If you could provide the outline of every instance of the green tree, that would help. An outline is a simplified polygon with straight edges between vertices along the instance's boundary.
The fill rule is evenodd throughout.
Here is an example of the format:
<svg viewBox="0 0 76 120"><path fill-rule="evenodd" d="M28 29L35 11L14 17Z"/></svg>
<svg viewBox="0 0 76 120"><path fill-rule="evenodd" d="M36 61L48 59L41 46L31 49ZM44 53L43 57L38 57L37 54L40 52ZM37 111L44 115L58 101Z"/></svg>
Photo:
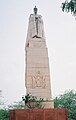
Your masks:
<svg viewBox="0 0 76 120"><path fill-rule="evenodd" d="M67 108L69 113L69 120L76 120L76 92L72 90L71 91L67 91L62 95L60 95L54 99L54 104L55 108Z"/></svg>
<svg viewBox="0 0 76 120"><path fill-rule="evenodd" d="M4 109L0 109L0 120L9 120L9 110Z"/></svg>
<svg viewBox="0 0 76 120"><path fill-rule="evenodd" d="M0 120L9 120L9 110L6 109L4 104L4 100L2 94L2 90L0 90Z"/></svg>
<svg viewBox="0 0 76 120"><path fill-rule="evenodd" d="M28 94L24 96L23 95L22 100L23 100L25 105L25 109L30 108L28 109L37 108L44 108L44 104L43 106L42 103L44 100L43 98L37 98L37 97L30 94Z"/></svg>
<svg viewBox="0 0 76 120"><path fill-rule="evenodd" d="M0 109L0 120L9 120L9 111L15 109L22 109L24 106L22 102L23 101L17 101L19 102L15 102L7 107L9 108L7 110L6 108Z"/></svg>
<svg viewBox="0 0 76 120"><path fill-rule="evenodd" d="M65 12L63 11L70 12L72 12L70 13L76 17L76 0L72 0L68 1L70 0L64 0L66 1L62 3L62 11Z"/></svg>

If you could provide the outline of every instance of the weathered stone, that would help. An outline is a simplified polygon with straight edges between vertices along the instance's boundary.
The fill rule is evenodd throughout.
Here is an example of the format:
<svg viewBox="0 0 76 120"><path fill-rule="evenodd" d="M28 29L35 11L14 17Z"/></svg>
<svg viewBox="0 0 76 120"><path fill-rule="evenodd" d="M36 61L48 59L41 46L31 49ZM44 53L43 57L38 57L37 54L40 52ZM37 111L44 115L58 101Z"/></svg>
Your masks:
<svg viewBox="0 0 76 120"><path fill-rule="evenodd" d="M26 87L26 91L27 93L31 93L32 95L37 97L40 98L47 98L52 99L51 90L50 75L49 66L48 51L46 45L46 41L44 33L44 28L43 23L42 16L37 14L31 14L29 18L28 32L27 35L25 51L26 59L25 58L26 66L25 81ZM51 101L49 105L49 102L46 106L47 109L47 105L50 109L50 107L54 107L53 101L51 104Z"/></svg>

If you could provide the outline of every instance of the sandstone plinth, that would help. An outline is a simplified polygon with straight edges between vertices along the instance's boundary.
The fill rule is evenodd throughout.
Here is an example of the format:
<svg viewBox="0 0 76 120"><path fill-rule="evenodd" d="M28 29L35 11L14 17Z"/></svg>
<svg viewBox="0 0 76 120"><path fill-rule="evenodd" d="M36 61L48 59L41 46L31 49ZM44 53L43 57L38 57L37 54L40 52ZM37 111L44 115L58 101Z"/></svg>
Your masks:
<svg viewBox="0 0 76 120"><path fill-rule="evenodd" d="M10 120L68 120L68 111L65 109L55 109L51 108L53 109L40 109L26 110L11 110L10 113Z"/></svg>

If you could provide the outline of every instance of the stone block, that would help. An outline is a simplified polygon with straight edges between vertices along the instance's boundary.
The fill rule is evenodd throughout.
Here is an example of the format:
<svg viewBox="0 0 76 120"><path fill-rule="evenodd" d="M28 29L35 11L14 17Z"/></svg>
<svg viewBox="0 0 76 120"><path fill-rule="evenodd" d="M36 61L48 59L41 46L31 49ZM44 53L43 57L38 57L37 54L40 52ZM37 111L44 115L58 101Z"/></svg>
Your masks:
<svg viewBox="0 0 76 120"><path fill-rule="evenodd" d="M51 108L52 109L33 109L29 110L31 109L27 110L23 109L17 110L11 110L10 113L10 120L68 120L68 111L65 109L59 108L55 109Z"/></svg>

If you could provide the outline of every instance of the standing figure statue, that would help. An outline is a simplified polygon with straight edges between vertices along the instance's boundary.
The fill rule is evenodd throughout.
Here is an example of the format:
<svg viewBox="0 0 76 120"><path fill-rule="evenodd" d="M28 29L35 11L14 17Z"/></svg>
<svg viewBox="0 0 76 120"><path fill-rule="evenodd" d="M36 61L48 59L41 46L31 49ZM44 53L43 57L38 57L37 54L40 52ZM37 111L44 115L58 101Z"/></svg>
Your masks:
<svg viewBox="0 0 76 120"><path fill-rule="evenodd" d="M36 16L38 10L35 5L34 12Z"/></svg>

